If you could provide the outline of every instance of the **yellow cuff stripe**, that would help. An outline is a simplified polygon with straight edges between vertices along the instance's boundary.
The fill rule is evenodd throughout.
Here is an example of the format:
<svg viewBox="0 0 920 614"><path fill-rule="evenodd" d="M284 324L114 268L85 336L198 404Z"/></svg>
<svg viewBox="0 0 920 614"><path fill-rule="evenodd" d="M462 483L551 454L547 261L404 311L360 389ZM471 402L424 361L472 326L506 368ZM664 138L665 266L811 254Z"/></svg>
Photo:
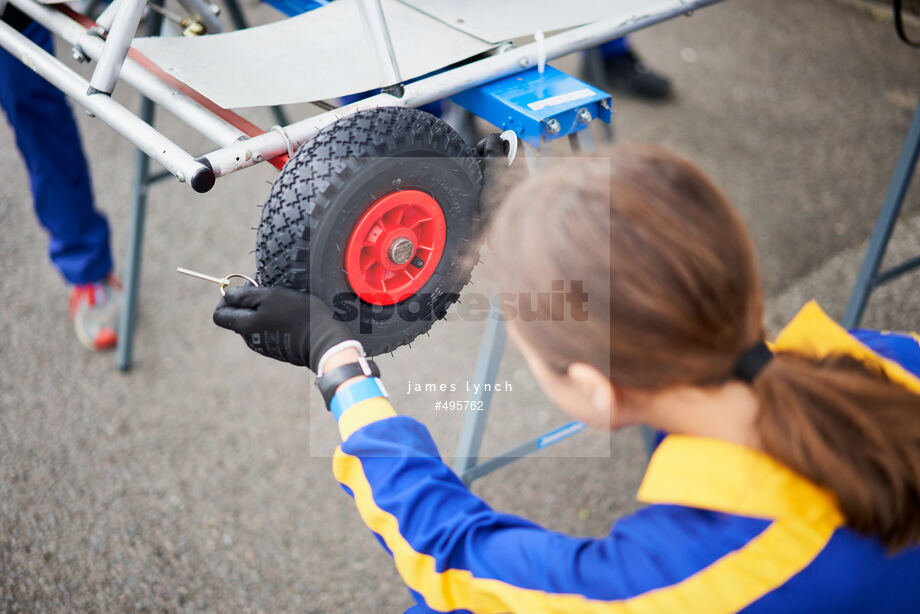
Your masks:
<svg viewBox="0 0 920 614"><path fill-rule="evenodd" d="M398 571L407 585L422 595L431 607L441 610L467 609L481 614L499 614L515 611L522 612L604 614L656 614L663 612L714 614L736 612L783 584L809 564L825 547L839 523L837 511L825 509L823 514L813 513L809 521L787 517L776 521L744 547L725 556L684 581L625 600L608 602L588 599L580 595L551 593L517 587L495 579L476 578L470 571L451 569L438 573L433 556L415 551L400 533L397 518L377 506L359 458L345 453L339 448L335 451L333 467L336 479L351 490L361 517L365 524L382 538L392 553Z"/></svg>
<svg viewBox="0 0 920 614"><path fill-rule="evenodd" d="M360 428L377 421L396 416L397 414L387 399L383 397L376 397L359 402L343 412L338 421L339 430L343 441Z"/></svg>

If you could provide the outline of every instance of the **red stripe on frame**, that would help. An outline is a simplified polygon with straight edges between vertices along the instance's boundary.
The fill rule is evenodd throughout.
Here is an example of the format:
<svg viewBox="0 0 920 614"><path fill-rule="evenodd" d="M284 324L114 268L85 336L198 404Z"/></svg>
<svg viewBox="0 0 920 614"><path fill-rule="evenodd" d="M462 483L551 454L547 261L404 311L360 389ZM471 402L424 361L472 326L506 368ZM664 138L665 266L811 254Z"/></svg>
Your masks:
<svg viewBox="0 0 920 614"><path fill-rule="evenodd" d="M266 133L262 129L232 111L218 105L193 88L180 81L160 68L151 60L134 48L129 48L128 56L145 69L172 87L190 98L209 111L235 127L248 136L253 137ZM74 11L66 5L56 4L56 9L87 29L97 26L94 21ZM285 153L269 160L270 164L280 170L289 159Z"/></svg>

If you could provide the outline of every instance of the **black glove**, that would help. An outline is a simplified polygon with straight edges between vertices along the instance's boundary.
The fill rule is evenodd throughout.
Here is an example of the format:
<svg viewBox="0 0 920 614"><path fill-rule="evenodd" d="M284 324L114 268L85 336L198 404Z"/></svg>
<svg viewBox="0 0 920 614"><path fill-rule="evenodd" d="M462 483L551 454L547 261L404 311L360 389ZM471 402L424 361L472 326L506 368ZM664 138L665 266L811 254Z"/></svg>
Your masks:
<svg viewBox="0 0 920 614"><path fill-rule="evenodd" d="M311 295L282 287L265 287L241 286L227 288L225 296L216 307L213 317L214 324L238 332L250 348L263 355L298 366L306 366L315 372L319 360L328 349L341 342L355 338L341 322L334 319L331 310L319 299Z"/></svg>

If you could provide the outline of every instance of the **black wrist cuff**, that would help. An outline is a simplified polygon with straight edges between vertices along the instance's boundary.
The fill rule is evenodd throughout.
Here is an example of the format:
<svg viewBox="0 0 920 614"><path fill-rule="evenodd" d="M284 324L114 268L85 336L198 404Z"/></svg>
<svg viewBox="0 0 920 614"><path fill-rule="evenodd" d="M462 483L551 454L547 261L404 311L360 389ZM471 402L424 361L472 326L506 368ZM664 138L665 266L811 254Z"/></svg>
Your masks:
<svg viewBox="0 0 920 614"><path fill-rule="evenodd" d="M317 378L315 382L324 400L325 404L328 409L338 387L346 381L355 377L379 377L380 373L379 368L373 360L368 359L364 359L370 371L370 375L365 371L363 366L358 362L349 363L336 368L329 372L324 373L322 377Z"/></svg>

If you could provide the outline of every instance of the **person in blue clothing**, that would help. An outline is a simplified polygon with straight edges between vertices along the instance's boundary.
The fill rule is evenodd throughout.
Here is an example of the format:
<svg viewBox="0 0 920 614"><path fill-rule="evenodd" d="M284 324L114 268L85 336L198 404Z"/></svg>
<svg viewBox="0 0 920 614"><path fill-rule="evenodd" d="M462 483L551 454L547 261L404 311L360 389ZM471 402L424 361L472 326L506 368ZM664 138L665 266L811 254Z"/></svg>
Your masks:
<svg viewBox="0 0 920 614"><path fill-rule="evenodd" d="M232 287L214 312L215 324L239 332L249 347L272 358L311 368L343 438L333 457L333 474L353 499L362 520L384 545L417 603L412 612L744 613L920 613L920 338L906 334L843 330L812 301L769 343L765 340L762 294L754 245L739 215L713 183L689 161L656 147L620 144L599 157L564 161L512 189L490 229L499 285L546 292L552 280L579 280L590 299L587 318L564 317L564 303L542 302L537 317L509 319L509 331L547 395L567 414L603 430L643 423L663 432L636 497L646 506L614 523L609 534L598 538L566 536L493 508L470 491L442 460L428 431L420 421L397 414L359 345L321 299L285 288Z"/></svg>
<svg viewBox="0 0 920 614"><path fill-rule="evenodd" d="M15 134L16 142L28 170L35 211L40 222L50 235L49 252L51 260L71 287L70 312L78 339L87 348L95 350L110 348L117 343L116 325L121 299L120 284L114 276L107 220L95 207L88 169L74 118L62 93L8 52L0 48L0 103ZM53 53L53 40L50 31L31 20L12 5L7 4L0 17L49 53Z"/></svg>

